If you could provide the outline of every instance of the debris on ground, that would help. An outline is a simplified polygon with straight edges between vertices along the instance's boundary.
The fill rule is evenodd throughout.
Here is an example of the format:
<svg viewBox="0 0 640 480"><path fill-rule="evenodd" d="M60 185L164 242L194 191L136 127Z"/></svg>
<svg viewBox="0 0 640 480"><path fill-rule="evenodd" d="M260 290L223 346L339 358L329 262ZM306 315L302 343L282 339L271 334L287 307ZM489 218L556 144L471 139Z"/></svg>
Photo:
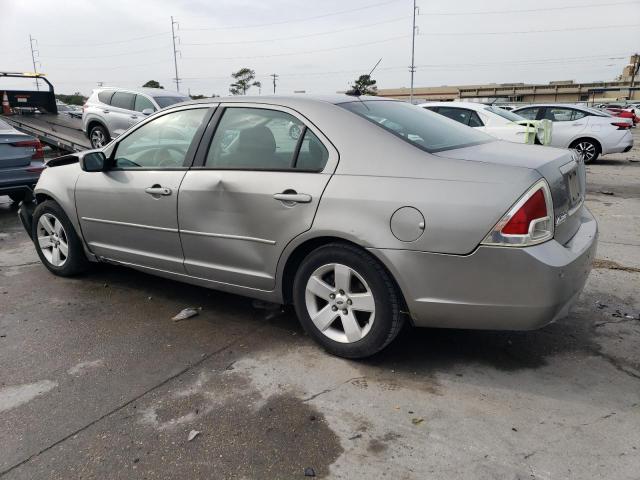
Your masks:
<svg viewBox="0 0 640 480"><path fill-rule="evenodd" d="M307 477L315 477L316 475L314 469L310 467L308 467L304 469L304 476Z"/></svg>
<svg viewBox="0 0 640 480"><path fill-rule="evenodd" d="M201 432L196 430L191 430L189 433L187 440L189 442L196 438Z"/></svg>
<svg viewBox="0 0 640 480"><path fill-rule="evenodd" d="M601 303L599 300L595 302L596 307L601 310L608 307L608 305Z"/></svg>
<svg viewBox="0 0 640 480"><path fill-rule="evenodd" d="M418 418L413 418L412 420L412 424L417 425L418 425L424 422L424 418L420 418L422 417Z"/></svg>
<svg viewBox="0 0 640 480"><path fill-rule="evenodd" d="M358 439L362 437L362 434L358 433L359 434L356 434L348 438L349 440L353 440Z"/></svg>
<svg viewBox="0 0 640 480"><path fill-rule="evenodd" d="M612 196L615 195L613 191L605 190L600 190L599 193L606 195Z"/></svg>
<svg viewBox="0 0 640 480"><path fill-rule="evenodd" d="M189 307L184 309L171 319L175 322L181 321L195 316L199 314L199 310L201 310L201 308L197 308Z"/></svg>
<svg viewBox="0 0 640 480"><path fill-rule="evenodd" d="M252 305L253 309L263 310L267 312L265 316L265 320L270 320L279 316L285 313L283 305L276 303L268 302L260 300L253 300Z"/></svg>

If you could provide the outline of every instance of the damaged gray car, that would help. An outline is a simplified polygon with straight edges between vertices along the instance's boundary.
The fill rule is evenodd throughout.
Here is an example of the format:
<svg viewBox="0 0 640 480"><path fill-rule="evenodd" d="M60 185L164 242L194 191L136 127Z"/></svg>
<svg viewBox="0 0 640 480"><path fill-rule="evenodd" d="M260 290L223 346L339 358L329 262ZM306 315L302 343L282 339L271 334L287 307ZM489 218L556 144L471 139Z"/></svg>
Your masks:
<svg viewBox="0 0 640 480"><path fill-rule="evenodd" d="M85 271L91 262L110 262L180 281L277 303L291 304L308 334L332 354L353 358L372 356L391 342L403 326L519 330L539 328L567 314L588 278L597 243L597 223L584 205L585 169L582 160L570 150L502 142L447 118L403 102L365 97L271 97L212 99L182 104L157 112L100 149L50 160L36 187L33 202L23 202L19 214L44 265L56 275L69 276ZM289 135L293 124L300 135Z"/></svg>

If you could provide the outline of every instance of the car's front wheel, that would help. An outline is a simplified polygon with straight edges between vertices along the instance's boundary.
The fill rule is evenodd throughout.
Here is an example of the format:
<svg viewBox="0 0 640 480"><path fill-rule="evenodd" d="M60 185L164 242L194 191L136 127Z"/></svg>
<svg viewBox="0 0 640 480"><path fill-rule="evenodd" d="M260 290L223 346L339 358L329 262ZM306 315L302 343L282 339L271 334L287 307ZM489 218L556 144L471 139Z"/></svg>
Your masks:
<svg viewBox="0 0 640 480"><path fill-rule="evenodd" d="M100 148L107 144L110 140L110 136L106 128L101 125L95 125L90 129L89 136L90 142L93 148Z"/></svg>
<svg viewBox="0 0 640 480"><path fill-rule="evenodd" d="M395 338L404 323L400 310L400 296L391 276L377 260L364 250L348 244L333 243L319 248L311 253L302 261L294 280L293 290L296 313L307 333L332 354L348 358L364 358L379 352Z"/></svg>
<svg viewBox="0 0 640 480"><path fill-rule="evenodd" d="M43 264L53 273L60 276L72 276L87 270L89 263L85 255L81 241L69 219L63 210L55 201L47 200L36 207L33 217L32 236L38 254Z"/></svg>
<svg viewBox="0 0 640 480"><path fill-rule="evenodd" d="M588 163L596 160L601 153L599 145L592 139L584 138L585 139L580 139L571 144L570 148L575 149L580 155L583 159L585 163Z"/></svg>

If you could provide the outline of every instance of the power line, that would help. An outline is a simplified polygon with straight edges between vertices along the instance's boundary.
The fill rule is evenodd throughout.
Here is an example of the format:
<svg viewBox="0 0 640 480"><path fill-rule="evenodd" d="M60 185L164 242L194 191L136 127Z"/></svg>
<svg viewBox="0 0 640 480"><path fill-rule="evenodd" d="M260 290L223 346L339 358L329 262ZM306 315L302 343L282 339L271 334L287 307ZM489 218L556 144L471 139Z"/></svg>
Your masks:
<svg viewBox="0 0 640 480"><path fill-rule="evenodd" d="M600 26L582 27L570 28L552 29L538 30L516 31L494 32L431 32L422 34L420 35L435 36L466 36L499 35L526 34L539 33L564 32L571 31L579 31L618 28L627 28L640 27L640 24L628 24L624 25L612 25Z"/></svg>
<svg viewBox="0 0 640 480"><path fill-rule="evenodd" d="M507 14L516 13L528 13L542 11L544 12L582 8L588 8L608 6L626 5L640 3L640 0L634 0L630 1L624 1L611 3L589 4L567 6L529 9L513 10L478 11L472 12L427 12L427 16L459 16L482 15Z"/></svg>
<svg viewBox="0 0 640 480"><path fill-rule="evenodd" d="M228 26L222 27L214 27L196 28L182 29L185 31L209 31L233 29L254 28L295 23L304 22L321 18L325 18L333 16L341 15L358 11L365 10L397 2L401 0L388 0L386 1L355 8L319 15L301 18L302 19L293 19L261 24Z"/></svg>
<svg viewBox="0 0 640 480"><path fill-rule="evenodd" d="M63 47L67 48L80 47L90 47L112 45L117 44L124 43L128 44L129 42L134 41L157 37L164 36L170 32L166 31L165 32L136 37L120 40L107 42L93 43L87 43L83 42L79 44L78 43L68 44L47 44L47 46L52 47Z"/></svg>
<svg viewBox="0 0 640 480"><path fill-rule="evenodd" d="M63 57L55 56L50 56L44 55L49 59L60 59L83 60L88 60L92 59L99 60L105 58L109 58L125 56L134 55L142 53L146 53L156 51L165 50L167 47L156 47L152 48L135 51L132 51L120 53L106 55L102 55L102 54L98 56L94 55L90 56L68 57L64 56Z"/></svg>
<svg viewBox="0 0 640 480"><path fill-rule="evenodd" d="M342 47L336 47L321 49L286 53L266 55L243 56L223 57L185 57L185 59L192 60L226 60L245 59L268 58L299 55L301 54L318 53L358 47L389 42L400 39L404 39L408 37L408 35L403 35L401 36L392 37L380 40L362 43L340 46Z"/></svg>
<svg viewBox="0 0 640 480"><path fill-rule="evenodd" d="M190 46L199 46L222 45L250 44L253 43L262 43L276 41L288 40L306 38L320 36L366 28L379 25L393 23L403 20L406 20L410 17L399 17L394 19L351 27L340 29L309 34L284 37L255 40L233 41L226 42L226 41L219 42L219 41L212 42L190 43L184 43L181 45Z"/></svg>

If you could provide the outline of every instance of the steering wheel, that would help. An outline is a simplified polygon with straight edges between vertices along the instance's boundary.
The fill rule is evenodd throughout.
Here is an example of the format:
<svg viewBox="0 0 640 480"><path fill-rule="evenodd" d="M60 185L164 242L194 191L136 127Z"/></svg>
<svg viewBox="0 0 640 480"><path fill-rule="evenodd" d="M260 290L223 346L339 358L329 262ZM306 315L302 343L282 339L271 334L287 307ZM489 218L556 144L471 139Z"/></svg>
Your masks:
<svg viewBox="0 0 640 480"><path fill-rule="evenodd" d="M159 147L154 151L153 158L153 163L158 166L176 167L181 166L182 162L184 159L186 152L182 150L177 147L170 145ZM162 154L170 152L171 151L177 153L179 157L182 161L178 164L170 158L163 155L163 158L157 158Z"/></svg>

